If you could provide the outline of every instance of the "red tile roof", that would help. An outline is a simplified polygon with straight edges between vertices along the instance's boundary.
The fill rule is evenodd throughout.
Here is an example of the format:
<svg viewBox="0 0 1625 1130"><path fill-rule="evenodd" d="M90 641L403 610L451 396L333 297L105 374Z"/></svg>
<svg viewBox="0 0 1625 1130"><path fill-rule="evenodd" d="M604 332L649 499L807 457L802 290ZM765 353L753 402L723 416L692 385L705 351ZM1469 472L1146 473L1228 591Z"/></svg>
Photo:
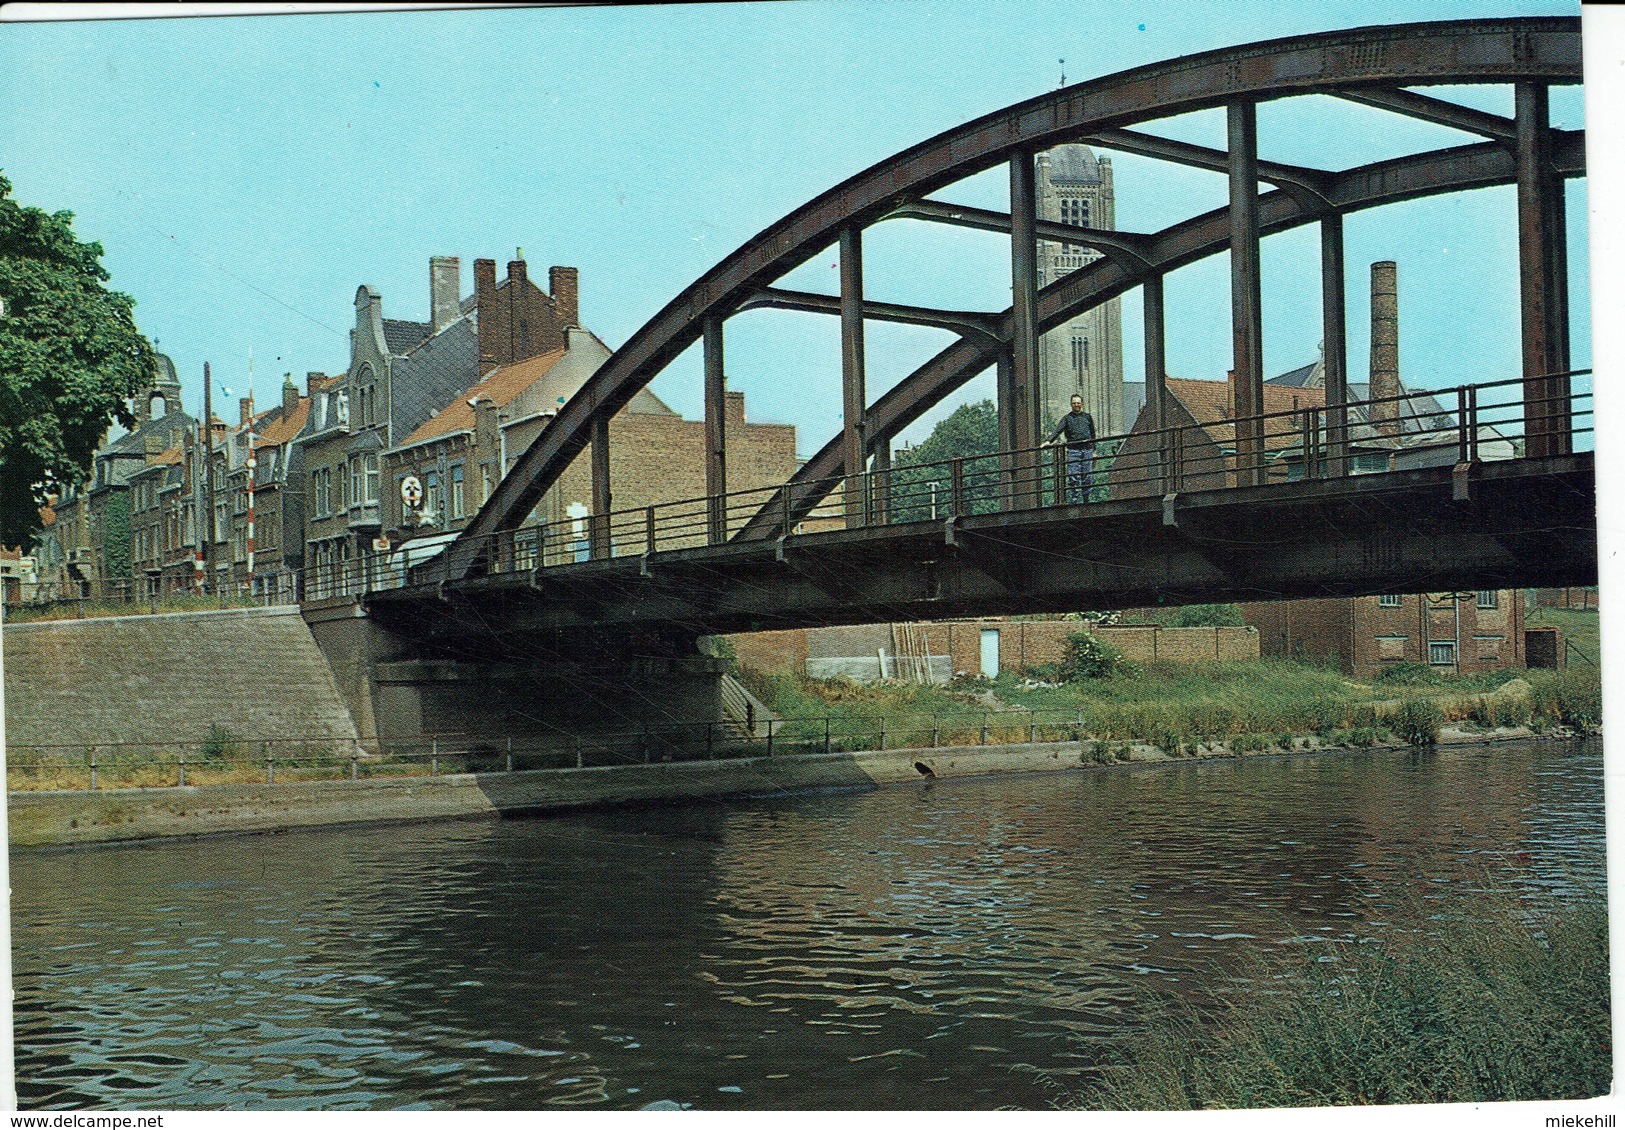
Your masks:
<svg viewBox="0 0 1625 1130"><path fill-rule="evenodd" d="M510 365L499 367L478 383L462 392L403 441L408 444L458 432L473 430L476 414L469 404L470 400L478 398L489 399L500 407L505 406L545 376L565 356L566 350L559 349Z"/></svg>

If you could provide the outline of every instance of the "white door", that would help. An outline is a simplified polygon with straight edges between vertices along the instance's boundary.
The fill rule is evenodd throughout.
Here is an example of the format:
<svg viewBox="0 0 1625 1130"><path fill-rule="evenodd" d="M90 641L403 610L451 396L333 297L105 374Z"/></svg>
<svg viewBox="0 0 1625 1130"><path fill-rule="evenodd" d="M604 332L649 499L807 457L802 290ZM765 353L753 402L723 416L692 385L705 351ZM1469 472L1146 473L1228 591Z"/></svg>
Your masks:
<svg viewBox="0 0 1625 1130"><path fill-rule="evenodd" d="M999 673L999 629L982 629L980 639L980 664L982 677L993 678Z"/></svg>

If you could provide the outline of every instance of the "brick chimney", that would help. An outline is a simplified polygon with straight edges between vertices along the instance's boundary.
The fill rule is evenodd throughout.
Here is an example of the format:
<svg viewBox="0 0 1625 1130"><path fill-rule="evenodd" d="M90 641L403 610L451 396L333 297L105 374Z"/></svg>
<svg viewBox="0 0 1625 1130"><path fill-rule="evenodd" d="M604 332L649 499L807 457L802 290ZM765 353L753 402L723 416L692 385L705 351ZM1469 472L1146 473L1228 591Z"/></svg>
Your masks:
<svg viewBox="0 0 1625 1130"><path fill-rule="evenodd" d="M498 324L502 324L504 336L506 323L498 309L495 270L495 261L491 259L475 259L474 264L475 297L478 314L478 336L479 370L482 375L499 363L500 352L498 348Z"/></svg>
<svg viewBox="0 0 1625 1130"><path fill-rule="evenodd" d="M1394 261L1378 261L1371 264L1370 397L1374 399L1400 396L1398 352L1397 269ZM1398 435L1399 402L1374 405L1371 410L1372 421L1378 431L1387 436Z"/></svg>
<svg viewBox="0 0 1625 1130"><path fill-rule="evenodd" d="M307 385L307 395L313 398L319 384L326 379L325 375L319 372L307 372L306 387Z"/></svg>
<svg viewBox="0 0 1625 1130"><path fill-rule="evenodd" d="M549 273L549 285L558 319L565 326L579 326L578 297L578 270L572 267L552 266Z"/></svg>
<svg viewBox="0 0 1625 1130"><path fill-rule="evenodd" d="M300 397L297 387L292 380L291 373L287 373L282 388L282 405L284 418L290 416L297 410Z"/></svg>
<svg viewBox="0 0 1625 1130"><path fill-rule="evenodd" d="M460 288L460 258L451 256L436 256L431 259L430 267L431 311L431 333L436 333L459 317Z"/></svg>
<svg viewBox="0 0 1625 1130"><path fill-rule="evenodd" d="M522 286L528 279L527 267L524 259L515 259L508 262L508 276L507 281L509 285L517 283Z"/></svg>

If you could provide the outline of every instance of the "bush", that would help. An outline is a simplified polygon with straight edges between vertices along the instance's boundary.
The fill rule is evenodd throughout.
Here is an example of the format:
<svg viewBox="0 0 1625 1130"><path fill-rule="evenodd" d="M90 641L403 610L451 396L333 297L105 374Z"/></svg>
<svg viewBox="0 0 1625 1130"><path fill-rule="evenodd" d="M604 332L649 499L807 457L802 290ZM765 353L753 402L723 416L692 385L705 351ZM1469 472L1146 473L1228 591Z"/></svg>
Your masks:
<svg viewBox="0 0 1625 1130"><path fill-rule="evenodd" d="M201 758L209 760L228 760L236 758L239 752L238 739L232 731L217 724L213 724L199 751Z"/></svg>
<svg viewBox="0 0 1625 1130"><path fill-rule="evenodd" d="M1439 675L1428 665L1407 661L1403 661L1383 668L1377 676L1375 681L1380 684L1392 684L1410 686L1430 686L1439 684Z"/></svg>
<svg viewBox="0 0 1625 1130"><path fill-rule="evenodd" d="M1404 916L1430 927L1355 946L1319 946L1253 963L1245 982L1254 987L1206 1005L1148 1002L1136 1032L1111 1043L1113 1059L1077 1104L1088 1109L1123 1110L1278 1107L1577 1099L1605 1094L1611 1078L1607 909L1599 897L1575 905L1532 908L1511 893L1493 891L1456 900L1450 913L1419 898Z"/></svg>
<svg viewBox="0 0 1625 1130"><path fill-rule="evenodd" d="M1403 702L1392 719L1393 729L1401 739L1413 746L1433 745L1437 740L1439 730L1444 720L1442 711L1436 702L1428 699L1414 699Z"/></svg>
<svg viewBox="0 0 1625 1130"><path fill-rule="evenodd" d="M1059 666L1059 673L1069 682L1084 679L1106 678L1117 672L1123 661L1122 654L1112 645L1087 632L1079 632L1069 636L1065 643L1062 661Z"/></svg>

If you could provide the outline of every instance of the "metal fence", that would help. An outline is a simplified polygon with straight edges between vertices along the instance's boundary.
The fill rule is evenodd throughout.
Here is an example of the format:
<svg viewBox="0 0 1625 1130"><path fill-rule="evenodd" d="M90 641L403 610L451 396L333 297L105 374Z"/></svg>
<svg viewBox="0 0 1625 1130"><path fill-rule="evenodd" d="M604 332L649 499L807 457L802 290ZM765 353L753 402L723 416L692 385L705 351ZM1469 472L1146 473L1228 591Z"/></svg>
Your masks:
<svg viewBox="0 0 1625 1130"><path fill-rule="evenodd" d="M198 742L141 743L131 742L14 745L7 749L7 787L12 791L195 787L214 784L287 784L307 781L602 768L617 766L958 746L1089 741L1081 712L1056 710L985 710L898 717L817 716L763 719L748 729L731 720L659 723L597 733L563 735L547 740L478 739L462 734L433 734L407 740L393 740L369 750L355 739L329 736L253 739L222 735Z"/></svg>

